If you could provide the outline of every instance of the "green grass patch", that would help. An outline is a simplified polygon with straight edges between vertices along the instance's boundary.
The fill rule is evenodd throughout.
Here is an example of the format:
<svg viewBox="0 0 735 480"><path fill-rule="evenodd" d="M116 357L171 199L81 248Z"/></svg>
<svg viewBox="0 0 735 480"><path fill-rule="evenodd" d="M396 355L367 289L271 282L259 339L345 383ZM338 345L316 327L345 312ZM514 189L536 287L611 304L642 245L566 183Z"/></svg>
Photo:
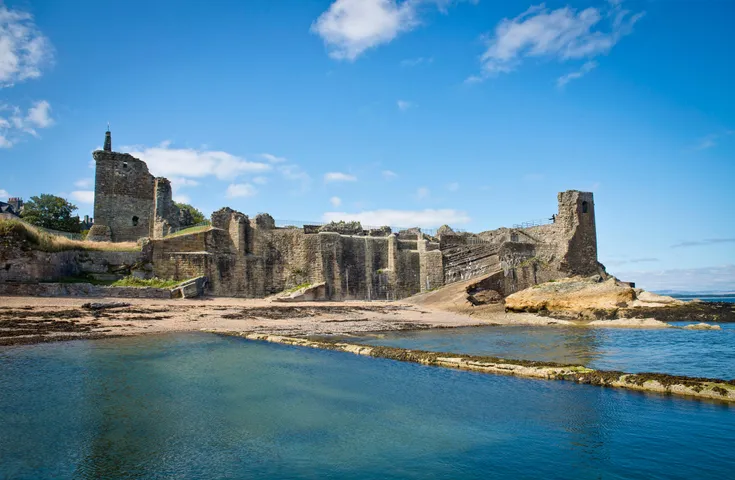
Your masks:
<svg viewBox="0 0 735 480"><path fill-rule="evenodd" d="M211 230L214 228L210 225L202 225L198 226L195 226L180 230L163 238L171 238L186 235L195 234Z"/></svg>
<svg viewBox="0 0 735 480"><path fill-rule="evenodd" d="M135 277L129 276L111 283L110 286L123 287L148 287L166 289L171 289L182 283L182 281L161 279L157 278L147 279L140 279Z"/></svg>
<svg viewBox="0 0 735 480"><path fill-rule="evenodd" d="M301 284L296 286L289 289L283 291L282 293L285 294L289 294L297 291L303 288L311 287L312 283L303 283Z"/></svg>

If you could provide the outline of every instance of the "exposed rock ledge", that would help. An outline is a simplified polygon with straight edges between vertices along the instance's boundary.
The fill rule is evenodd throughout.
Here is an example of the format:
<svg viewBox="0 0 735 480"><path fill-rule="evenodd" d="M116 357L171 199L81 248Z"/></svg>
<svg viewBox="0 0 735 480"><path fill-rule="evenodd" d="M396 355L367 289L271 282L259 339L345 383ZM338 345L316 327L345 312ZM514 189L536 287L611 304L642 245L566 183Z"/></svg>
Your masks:
<svg viewBox="0 0 735 480"><path fill-rule="evenodd" d="M592 320L634 319L667 321L688 320L696 321L735 322L735 304L699 302L685 302L671 297L659 295L636 288L614 278L604 281L598 276L584 278L574 277L543 283L515 293L505 298L505 307L507 311L545 314L556 318ZM641 326L655 326L644 322L640 322ZM632 326L619 322L618 326Z"/></svg>
<svg viewBox="0 0 735 480"><path fill-rule="evenodd" d="M221 332L213 331L213 333L242 337L250 340L263 341L310 348L334 350L359 355L403 361L447 368L452 368L486 373L552 380L565 380L578 383L700 398L714 399L727 402L735 402L735 380L727 381L715 379L685 377L651 373L629 374L617 371L600 371L577 365L566 365L534 361L514 360L437 352L432 352L380 346L373 346L289 337L261 333L239 332Z"/></svg>

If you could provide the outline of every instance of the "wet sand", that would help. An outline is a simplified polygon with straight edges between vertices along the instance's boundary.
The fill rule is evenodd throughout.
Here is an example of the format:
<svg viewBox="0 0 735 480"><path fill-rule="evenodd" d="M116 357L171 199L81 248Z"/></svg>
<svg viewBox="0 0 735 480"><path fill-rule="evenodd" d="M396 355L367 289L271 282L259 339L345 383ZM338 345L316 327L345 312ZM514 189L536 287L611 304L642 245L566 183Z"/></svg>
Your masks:
<svg viewBox="0 0 735 480"><path fill-rule="evenodd" d="M345 335L371 331L401 330L485 325L509 321L503 311L498 312L497 322L475 319L470 316L435 310L400 302L319 302L282 304L263 299L209 298L190 300L111 299L13 297L0 297L0 346L86 338L202 330L217 331L242 331L297 336L322 335ZM93 309L82 307L89 302L104 303L122 302L129 305L113 308ZM520 320L525 315L512 315Z"/></svg>

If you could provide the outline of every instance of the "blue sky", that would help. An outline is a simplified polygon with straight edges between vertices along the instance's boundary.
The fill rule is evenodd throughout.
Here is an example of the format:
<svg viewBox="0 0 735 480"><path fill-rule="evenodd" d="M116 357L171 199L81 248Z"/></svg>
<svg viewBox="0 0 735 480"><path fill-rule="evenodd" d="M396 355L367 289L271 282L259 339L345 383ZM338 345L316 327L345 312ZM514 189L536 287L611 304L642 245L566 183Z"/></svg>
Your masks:
<svg viewBox="0 0 735 480"><path fill-rule="evenodd" d="M278 219L313 221L355 217L370 225L386 223L401 226L448 224L474 232L551 216L556 210L556 192L572 188L595 192L600 260L616 275L652 289L735 289L735 224L733 220L735 164L735 67L733 62L735 2L725 0L683 1L518 1L462 0L315 0L103 2L7 1L0 11L0 198L51 193L67 196L85 214L92 214L91 151L102 145L107 120L111 123L114 149L130 152L148 162L152 173L172 178L177 198L191 203L207 213L226 205L250 214L268 212Z"/></svg>

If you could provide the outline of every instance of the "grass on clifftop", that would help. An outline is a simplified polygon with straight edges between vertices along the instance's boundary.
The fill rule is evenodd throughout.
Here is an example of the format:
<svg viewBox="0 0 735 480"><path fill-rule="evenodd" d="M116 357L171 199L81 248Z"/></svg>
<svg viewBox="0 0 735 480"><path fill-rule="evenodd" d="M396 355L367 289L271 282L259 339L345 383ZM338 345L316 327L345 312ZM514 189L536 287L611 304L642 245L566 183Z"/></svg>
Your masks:
<svg viewBox="0 0 735 480"><path fill-rule="evenodd" d="M171 289L183 282L175 280L166 280L157 278L147 279L141 279L130 276L119 280L118 280L110 284L111 286L120 287L148 287L166 289Z"/></svg>
<svg viewBox="0 0 735 480"><path fill-rule="evenodd" d="M135 242L121 242L117 243L107 242L94 242L83 240L72 240L65 237L53 235L42 231L29 224L19 220L12 220L0 219L0 238L12 236L25 240L37 249L42 251L53 252L76 250L99 251L138 251L142 248Z"/></svg>

